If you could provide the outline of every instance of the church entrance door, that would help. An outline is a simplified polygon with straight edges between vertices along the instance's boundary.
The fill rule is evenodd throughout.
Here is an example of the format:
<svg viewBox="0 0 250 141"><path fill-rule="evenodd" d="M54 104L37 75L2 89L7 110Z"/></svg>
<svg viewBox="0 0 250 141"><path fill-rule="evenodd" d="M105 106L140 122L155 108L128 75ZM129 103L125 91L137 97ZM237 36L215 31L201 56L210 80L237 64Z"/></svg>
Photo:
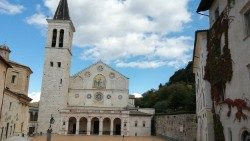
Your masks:
<svg viewBox="0 0 250 141"><path fill-rule="evenodd" d="M99 132L99 119L97 117L93 117L95 118L92 118L91 123L91 134L95 134L96 135L97 134L98 136Z"/></svg>
<svg viewBox="0 0 250 141"><path fill-rule="evenodd" d="M79 134L87 134L87 119L84 117L83 116L80 120L79 125Z"/></svg>
<svg viewBox="0 0 250 141"><path fill-rule="evenodd" d="M75 117L71 117L69 120L68 127L68 134L76 134L76 118Z"/></svg>
<svg viewBox="0 0 250 141"><path fill-rule="evenodd" d="M99 121L94 121L94 134L99 134Z"/></svg>
<svg viewBox="0 0 250 141"><path fill-rule="evenodd" d="M121 125L116 125L116 131L115 135L121 135Z"/></svg>
<svg viewBox="0 0 250 141"><path fill-rule="evenodd" d="M114 121L113 125L115 125L113 127L114 135L121 135L121 119L120 118L115 118L117 119L114 119L113 123Z"/></svg>

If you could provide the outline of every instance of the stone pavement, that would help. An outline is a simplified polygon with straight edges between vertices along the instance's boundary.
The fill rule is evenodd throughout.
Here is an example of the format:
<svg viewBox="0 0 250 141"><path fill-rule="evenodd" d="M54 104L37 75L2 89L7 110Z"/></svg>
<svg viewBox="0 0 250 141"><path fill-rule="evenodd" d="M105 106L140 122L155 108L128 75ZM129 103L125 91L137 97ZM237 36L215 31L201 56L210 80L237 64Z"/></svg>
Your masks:
<svg viewBox="0 0 250 141"><path fill-rule="evenodd" d="M124 139L120 136L53 136L52 139L52 141L165 141L164 139L157 137L124 137ZM32 141L46 141L46 137L45 136L35 137L30 140Z"/></svg>
<svg viewBox="0 0 250 141"><path fill-rule="evenodd" d="M7 141L31 141L29 139L17 136L13 136L15 137L11 137L6 140Z"/></svg>

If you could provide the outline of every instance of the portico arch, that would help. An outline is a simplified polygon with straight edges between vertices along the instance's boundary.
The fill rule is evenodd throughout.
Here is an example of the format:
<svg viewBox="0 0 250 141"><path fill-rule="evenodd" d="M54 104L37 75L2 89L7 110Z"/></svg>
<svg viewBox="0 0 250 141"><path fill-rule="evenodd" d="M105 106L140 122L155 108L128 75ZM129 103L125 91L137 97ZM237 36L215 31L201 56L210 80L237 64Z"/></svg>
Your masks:
<svg viewBox="0 0 250 141"><path fill-rule="evenodd" d="M110 135L110 131L111 121L109 118L104 118L103 121L103 135Z"/></svg>
<svg viewBox="0 0 250 141"><path fill-rule="evenodd" d="M92 117L91 124L91 134L96 135L100 134L99 133L99 118L95 117L93 119Z"/></svg>
<svg viewBox="0 0 250 141"><path fill-rule="evenodd" d="M113 122L113 129L114 135L121 135L121 119L119 118L115 118Z"/></svg>
<svg viewBox="0 0 250 141"><path fill-rule="evenodd" d="M245 129L242 133L241 137L241 141L249 141L250 139L250 132L246 130Z"/></svg>
<svg viewBox="0 0 250 141"><path fill-rule="evenodd" d="M75 117L71 117L69 118L68 129L68 134L76 134L76 118Z"/></svg>
<svg viewBox="0 0 250 141"><path fill-rule="evenodd" d="M87 118L83 117L81 119L80 117L79 128L79 134L87 134Z"/></svg>

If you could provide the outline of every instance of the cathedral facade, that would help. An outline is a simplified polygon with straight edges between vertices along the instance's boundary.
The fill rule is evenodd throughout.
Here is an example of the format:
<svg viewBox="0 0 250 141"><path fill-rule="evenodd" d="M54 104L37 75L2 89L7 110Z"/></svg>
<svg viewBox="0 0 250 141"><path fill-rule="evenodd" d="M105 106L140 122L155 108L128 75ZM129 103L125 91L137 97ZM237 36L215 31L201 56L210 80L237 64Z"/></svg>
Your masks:
<svg viewBox="0 0 250 141"><path fill-rule="evenodd" d="M38 133L46 133L50 125L49 120L53 117L55 122L52 126L53 133L60 134L107 135L142 136L147 136L151 135L151 121L154 114L154 109L142 109L134 107L134 96L129 95L129 79L106 64L100 61L94 64L74 75L70 77L70 72L72 52L71 50L73 35L75 31L74 25L70 19L67 0L61 0L55 14L53 19L48 19L48 39L46 47L41 97L39 104L38 125Z"/></svg>

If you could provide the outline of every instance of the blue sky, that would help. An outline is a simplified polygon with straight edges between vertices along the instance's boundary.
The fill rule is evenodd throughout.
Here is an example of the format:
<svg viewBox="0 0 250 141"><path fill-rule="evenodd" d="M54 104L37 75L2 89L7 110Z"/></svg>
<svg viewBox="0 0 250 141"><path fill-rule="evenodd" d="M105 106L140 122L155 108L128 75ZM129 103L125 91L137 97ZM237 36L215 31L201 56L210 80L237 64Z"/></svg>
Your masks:
<svg viewBox="0 0 250 141"><path fill-rule="evenodd" d="M141 93L153 88L158 88L159 83L166 83L171 75L178 69L184 67L188 61L192 59L192 54L194 35L195 30L200 29L207 29L208 19L199 15L195 11L200 1L194 0L168 0L157 0L153 1L149 0L127 0L122 2L117 0L99 1L101 0L83 0L77 3L76 0L69 0L71 18L76 27L76 31L74 41L71 74L74 74L90 65L98 60L102 60L121 73L130 78L130 94ZM33 1L7 0L0 0L0 15L1 19L0 26L0 44L6 43L12 51L11 56L11 60L24 64L30 67L33 71L30 81L30 85L29 92L31 97L37 100L41 89L41 84L42 78L47 25L45 19L51 17L58 3L58 0L37 0Z"/></svg>

